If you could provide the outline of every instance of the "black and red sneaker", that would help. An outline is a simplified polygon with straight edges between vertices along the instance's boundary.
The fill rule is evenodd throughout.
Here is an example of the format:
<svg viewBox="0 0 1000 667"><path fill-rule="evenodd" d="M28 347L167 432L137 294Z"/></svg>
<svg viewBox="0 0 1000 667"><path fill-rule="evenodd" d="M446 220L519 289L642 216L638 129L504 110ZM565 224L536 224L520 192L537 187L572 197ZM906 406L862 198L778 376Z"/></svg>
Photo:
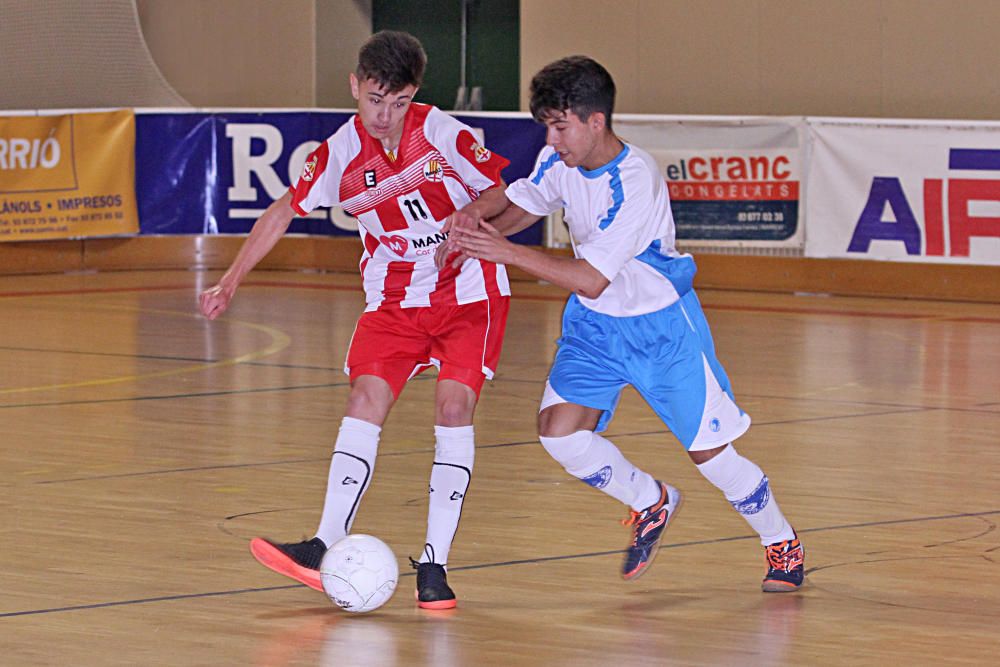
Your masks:
<svg viewBox="0 0 1000 667"><path fill-rule="evenodd" d="M622 577L626 580L636 579L647 570L657 552L662 535L681 505L682 497L677 489L657 480L661 490L660 499L653 505L639 512L631 511L628 519L622 521L623 525L633 526L633 543L627 548L622 570Z"/></svg>
<svg viewBox="0 0 1000 667"><path fill-rule="evenodd" d="M429 562L421 563L410 558L411 566L417 570L416 595L418 607L426 609L450 609L457 606L457 599L455 594L448 584L446 570L443 565Z"/></svg>
<svg viewBox="0 0 1000 667"><path fill-rule="evenodd" d="M769 545L765 547L767 571L762 583L762 592L790 592L798 589L804 583L804 550L797 536L791 539Z"/></svg>
<svg viewBox="0 0 1000 667"><path fill-rule="evenodd" d="M320 565L327 548L324 542L319 537L298 543L275 543L262 538L253 538L250 543L250 550L255 559L267 568L300 582L318 591L323 591L320 574Z"/></svg>

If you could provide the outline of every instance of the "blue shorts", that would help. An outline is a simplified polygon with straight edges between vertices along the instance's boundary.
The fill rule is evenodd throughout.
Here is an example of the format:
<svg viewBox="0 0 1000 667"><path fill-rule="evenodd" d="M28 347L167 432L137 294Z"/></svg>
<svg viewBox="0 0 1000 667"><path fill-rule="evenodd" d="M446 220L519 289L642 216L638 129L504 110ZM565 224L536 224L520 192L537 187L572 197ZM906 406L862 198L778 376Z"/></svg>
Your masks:
<svg viewBox="0 0 1000 667"><path fill-rule="evenodd" d="M570 298L563 313L562 330L541 409L563 401L603 411L596 430L604 431L612 418L622 389L631 384L688 450L710 449L733 441L749 429L750 418L735 404L727 375L715 355L711 334L695 292L691 289L673 304L659 311L639 316L616 317L598 313L583 306L574 294Z"/></svg>

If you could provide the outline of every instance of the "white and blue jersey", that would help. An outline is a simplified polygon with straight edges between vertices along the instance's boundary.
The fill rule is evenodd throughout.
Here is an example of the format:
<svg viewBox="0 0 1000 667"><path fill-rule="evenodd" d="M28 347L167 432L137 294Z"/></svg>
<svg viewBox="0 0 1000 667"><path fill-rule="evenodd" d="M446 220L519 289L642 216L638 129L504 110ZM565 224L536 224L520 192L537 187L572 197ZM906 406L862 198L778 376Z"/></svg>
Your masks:
<svg viewBox="0 0 1000 667"><path fill-rule="evenodd" d="M751 421L735 404L725 371L716 358L711 335L692 285L696 269L693 257L675 251L675 229L666 185L651 155L628 143L612 161L595 170L567 167L551 147L542 149L532 174L509 185L506 196L516 205L533 214L546 215L562 208L574 243L574 253L609 279L609 286L595 300L572 294L563 314L563 331L540 409L565 401L605 411L596 430L606 429L624 385L633 385L687 449L706 449L723 445L745 433Z"/></svg>
<svg viewBox="0 0 1000 667"><path fill-rule="evenodd" d="M567 167L551 147L545 147L540 153L531 177L512 183L505 192L511 201L530 213L544 216L563 207L564 218L574 242L575 255L589 263L610 281L608 288L596 299L580 298L581 303L591 310L613 316L639 315L659 310L669 305L690 289L696 268L692 257L678 253L674 248L675 229L666 186L652 157L635 146L626 145L617 157L594 171Z"/></svg>

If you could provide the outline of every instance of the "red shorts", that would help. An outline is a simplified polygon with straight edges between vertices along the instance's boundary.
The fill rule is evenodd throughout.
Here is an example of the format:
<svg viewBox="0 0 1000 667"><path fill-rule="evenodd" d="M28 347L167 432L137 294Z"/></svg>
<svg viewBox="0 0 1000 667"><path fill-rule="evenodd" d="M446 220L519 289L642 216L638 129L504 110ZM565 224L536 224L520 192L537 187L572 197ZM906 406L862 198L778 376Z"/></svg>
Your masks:
<svg viewBox="0 0 1000 667"><path fill-rule="evenodd" d="M390 307L363 313L359 320L349 348L346 367L352 381L362 375L374 375L386 380L397 399L407 380L433 365L439 368L438 380L451 379L469 386L478 396L484 380L492 378L500 356L509 305L509 297L503 296L466 304L408 308Z"/></svg>

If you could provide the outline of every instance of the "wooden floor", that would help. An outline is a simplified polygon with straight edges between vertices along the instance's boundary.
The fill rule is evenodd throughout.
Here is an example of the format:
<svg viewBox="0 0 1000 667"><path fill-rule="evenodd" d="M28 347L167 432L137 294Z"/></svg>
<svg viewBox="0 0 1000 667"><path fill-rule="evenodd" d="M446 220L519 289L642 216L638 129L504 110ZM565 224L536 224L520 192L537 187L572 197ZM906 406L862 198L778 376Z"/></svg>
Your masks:
<svg viewBox="0 0 1000 667"><path fill-rule="evenodd" d="M477 419L477 466L449 569L461 606L449 613L415 609L412 571L404 568L398 592L386 607L365 616L335 610L321 595L258 566L246 551L248 538L261 534L289 541L312 535L322 502L327 464L348 389L341 362L362 302L355 275L255 272L224 319L209 323L196 314L195 293L216 275L185 271L0 277L0 526L0 663L7 665L514 665L693 665L996 664L1000 630L1000 307L993 305L706 291L700 295L740 403L755 423L737 447L766 470L779 502L807 546L807 585L796 595L762 595L763 553L754 535L637 396L628 391L608 434L635 462L682 489L688 499L649 575L628 585L616 575L627 534L620 505L568 476L536 443L533 420L558 331L562 294L554 289L517 283L500 372L485 390ZM376 474L354 527L387 540L402 563L423 544L427 480L432 458L432 377L412 381L385 427Z"/></svg>

